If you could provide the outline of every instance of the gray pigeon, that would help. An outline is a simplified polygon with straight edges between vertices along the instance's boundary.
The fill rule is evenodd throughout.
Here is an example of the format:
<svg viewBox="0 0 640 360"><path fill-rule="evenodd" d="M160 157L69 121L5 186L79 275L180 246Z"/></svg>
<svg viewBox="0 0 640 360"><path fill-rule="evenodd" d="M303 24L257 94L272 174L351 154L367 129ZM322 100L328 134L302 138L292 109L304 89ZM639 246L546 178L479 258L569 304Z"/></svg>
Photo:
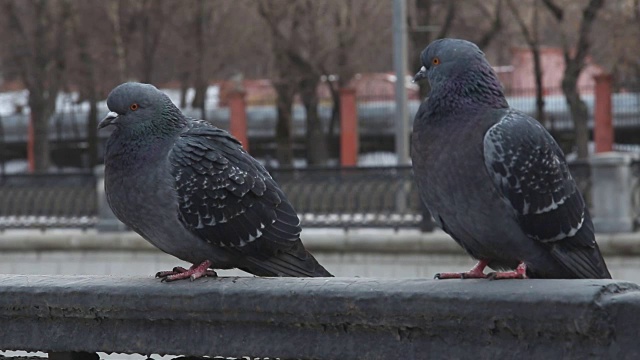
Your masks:
<svg viewBox="0 0 640 360"><path fill-rule="evenodd" d="M116 127L108 140L105 155L105 188L110 207L119 219L159 249L194 265L189 269L177 267L170 271L159 272L157 276L169 281L188 278L195 279L202 276L215 276L213 269L237 268L259 276L332 277L303 246L300 236L299 218L284 194L263 166L243 149L238 141L227 132L206 122L185 117L166 95L152 85L136 83L124 83L113 89L106 101L110 111L99 125L100 129L112 124Z"/></svg>
<svg viewBox="0 0 640 360"><path fill-rule="evenodd" d="M467 273L440 273L436 278L525 278L611 278L594 236L594 228L586 205L570 173L563 153L550 134L534 119L523 113L509 107L498 79L481 50L474 43L457 39L439 39L430 44L421 54L422 67L413 80L428 78L431 86L430 96L422 103L415 117L412 139L412 156L415 178L423 201L431 212L437 224L474 258L480 261ZM486 275L482 272L486 266L503 271Z"/></svg>

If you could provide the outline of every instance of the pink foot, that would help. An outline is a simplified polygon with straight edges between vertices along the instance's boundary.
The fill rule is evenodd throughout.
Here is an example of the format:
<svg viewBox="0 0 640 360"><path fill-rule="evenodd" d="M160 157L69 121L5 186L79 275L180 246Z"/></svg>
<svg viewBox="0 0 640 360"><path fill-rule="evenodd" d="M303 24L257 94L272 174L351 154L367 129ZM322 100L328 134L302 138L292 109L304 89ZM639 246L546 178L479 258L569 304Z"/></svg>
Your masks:
<svg viewBox="0 0 640 360"><path fill-rule="evenodd" d="M184 279L190 278L191 282L201 277L217 277L217 273L213 270L208 269L212 263L208 260L207 260L198 265L194 264L188 270L182 267L176 267L171 271L162 271L155 274L156 278L162 278L162 282L169 282Z"/></svg>
<svg viewBox="0 0 640 360"><path fill-rule="evenodd" d="M527 279L526 270L526 263L521 262L514 271L498 272L489 273L488 278L492 280L507 279Z"/></svg>
<svg viewBox="0 0 640 360"><path fill-rule="evenodd" d="M481 278L485 278L488 276L484 274L484 270L488 264L488 261L484 260L480 260L473 268L466 272L460 273L449 272L441 273L436 274L434 278L437 279L464 279Z"/></svg>

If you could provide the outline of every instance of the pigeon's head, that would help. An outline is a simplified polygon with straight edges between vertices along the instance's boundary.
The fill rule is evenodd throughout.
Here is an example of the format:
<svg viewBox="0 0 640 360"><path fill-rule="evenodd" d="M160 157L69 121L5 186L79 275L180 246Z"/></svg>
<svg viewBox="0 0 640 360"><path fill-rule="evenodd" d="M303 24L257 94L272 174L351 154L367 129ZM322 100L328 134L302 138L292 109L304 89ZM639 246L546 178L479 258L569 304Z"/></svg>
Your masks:
<svg viewBox="0 0 640 360"><path fill-rule="evenodd" d="M414 77L414 82L428 77L431 87L436 87L441 83L450 79L471 68L474 68L473 64L484 65L489 66L483 52L473 43L465 40L445 38L434 41L425 48L421 54L421 60L422 66L420 70Z"/></svg>
<svg viewBox="0 0 640 360"><path fill-rule="evenodd" d="M143 127L147 127L151 125L162 126L172 118L165 115L170 113L179 114L180 112L171 101L167 95L160 91L154 85L131 82L127 82L120 85L112 90L107 99L107 105L110 111L104 119L99 123L98 128L100 129L110 125L114 125L119 128L135 127L139 126Z"/></svg>

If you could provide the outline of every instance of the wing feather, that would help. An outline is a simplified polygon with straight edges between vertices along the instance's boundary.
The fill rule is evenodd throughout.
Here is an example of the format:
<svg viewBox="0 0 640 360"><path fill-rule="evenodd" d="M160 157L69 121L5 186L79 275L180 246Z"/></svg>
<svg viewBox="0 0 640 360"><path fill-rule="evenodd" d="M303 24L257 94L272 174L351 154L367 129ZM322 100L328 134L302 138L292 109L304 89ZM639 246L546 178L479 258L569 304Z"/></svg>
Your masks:
<svg viewBox="0 0 640 360"><path fill-rule="evenodd" d="M286 198L264 167L244 151L238 142L225 131L199 122L194 122L193 126L179 137L169 155L178 195L180 218L186 227L207 241L218 246L249 250L256 247L246 247L247 244L258 241L271 243L260 245L261 250L270 246L276 249L288 249L299 239L300 229L299 219Z"/></svg>
<svg viewBox="0 0 640 360"><path fill-rule="evenodd" d="M552 255L564 266L578 277L593 278L610 277L603 259L597 247L591 219L584 200L569 170L568 165L560 148L550 134L534 119L522 113L511 110L497 123L488 130L484 139L484 152L486 169L505 200L512 206L516 220L526 235L533 240L547 244Z"/></svg>

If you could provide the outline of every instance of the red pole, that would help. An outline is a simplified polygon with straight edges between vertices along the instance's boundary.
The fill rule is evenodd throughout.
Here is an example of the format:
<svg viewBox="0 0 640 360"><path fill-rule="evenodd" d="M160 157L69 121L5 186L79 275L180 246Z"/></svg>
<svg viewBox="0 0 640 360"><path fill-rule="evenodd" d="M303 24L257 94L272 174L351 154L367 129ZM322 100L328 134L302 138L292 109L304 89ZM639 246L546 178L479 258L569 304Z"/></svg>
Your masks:
<svg viewBox="0 0 640 360"><path fill-rule="evenodd" d="M233 90L228 95L230 118L230 124L229 128L232 135L241 142L245 150L249 152L249 144L247 134L247 122L246 109L245 92L241 90Z"/></svg>
<svg viewBox="0 0 640 360"><path fill-rule="evenodd" d="M356 92L354 88L342 88L340 91L340 122L341 126L340 145L340 152L341 166L356 166L357 162L359 143L357 111Z"/></svg>
<svg viewBox="0 0 640 360"><path fill-rule="evenodd" d="M35 170L35 166L34 143L34 135L33 116L34 115L30 114L28 125L27 142L27 149L28 171L32 174Z"/></svg>
<svg viewBox="0 0 640 360"><path fill-rule="evenodd" d="M613 150L614 133L612 121L612 76L609 74L594 75L595 85L595 98L594 121L594 131L595 153L605 152L609 152Z"/></svg>

